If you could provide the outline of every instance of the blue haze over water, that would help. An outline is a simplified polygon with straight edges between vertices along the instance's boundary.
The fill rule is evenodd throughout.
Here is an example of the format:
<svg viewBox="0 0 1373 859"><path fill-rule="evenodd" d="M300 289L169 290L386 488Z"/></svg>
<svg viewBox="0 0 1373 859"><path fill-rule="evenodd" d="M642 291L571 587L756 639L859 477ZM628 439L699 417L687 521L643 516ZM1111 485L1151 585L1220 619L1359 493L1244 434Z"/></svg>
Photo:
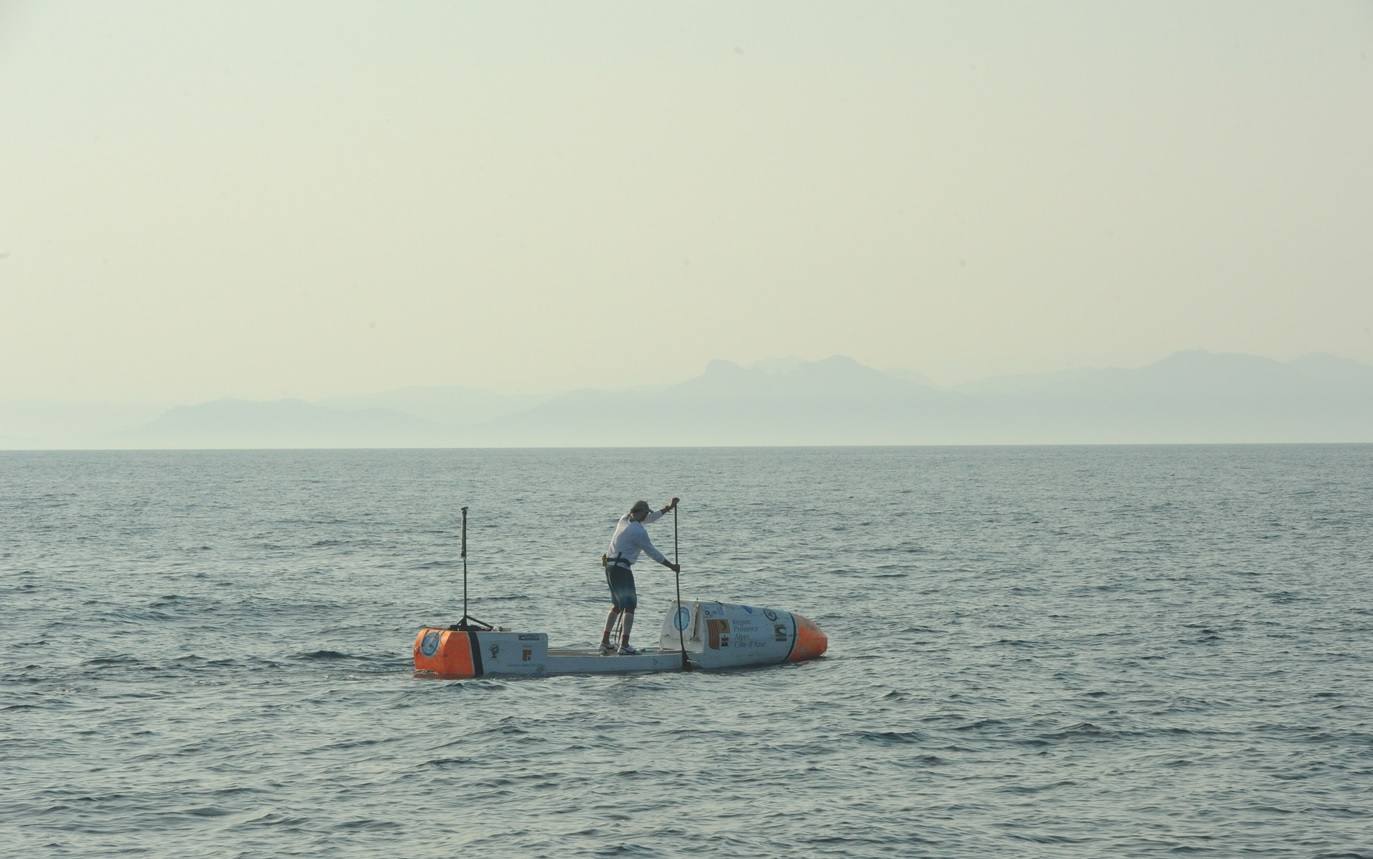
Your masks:
<svg viewBox="0 0 1373 859"><path fill-rule="evenodd" d="M1373 856L1373 446L1097 447L0 453L0 854L7 856L527 855L1140 856ZM656 504L679 496L683 594L788 609L811 617L830 635L830 653L818 662L734 672L446 682L412 676L409 649L422 622L454 622L462 612L457 511L470 505L470 613L493 624L549 632L552 644L593 644L608 604L598 560L615 518L640 496ZM641 563L638 644L650 642L674 589L670 572ZM649 533L671 555L674 524L664 518Z"/></svg>

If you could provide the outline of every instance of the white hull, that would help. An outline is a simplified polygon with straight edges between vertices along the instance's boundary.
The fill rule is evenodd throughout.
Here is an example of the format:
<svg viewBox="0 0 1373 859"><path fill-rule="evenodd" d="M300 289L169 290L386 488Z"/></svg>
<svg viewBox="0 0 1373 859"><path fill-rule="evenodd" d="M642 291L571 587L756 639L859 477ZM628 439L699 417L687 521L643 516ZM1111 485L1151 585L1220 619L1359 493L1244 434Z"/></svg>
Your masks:
<svg viewBox="0 0 1373 859"><path fill-rule="evenodd" d="M444 677L465 678L488 676L542 676L683 671L683 650L690 669L712 670L799 661L820 656L827 648L827 638L810 620L786 611L714 602L693 601L670 605L663 622L657 647L644 647L636 655L600 654L598 650L548 646L546 633L524 633L507 630L460 627L424 627L415 638L414 655L416 671Z"/></svg>

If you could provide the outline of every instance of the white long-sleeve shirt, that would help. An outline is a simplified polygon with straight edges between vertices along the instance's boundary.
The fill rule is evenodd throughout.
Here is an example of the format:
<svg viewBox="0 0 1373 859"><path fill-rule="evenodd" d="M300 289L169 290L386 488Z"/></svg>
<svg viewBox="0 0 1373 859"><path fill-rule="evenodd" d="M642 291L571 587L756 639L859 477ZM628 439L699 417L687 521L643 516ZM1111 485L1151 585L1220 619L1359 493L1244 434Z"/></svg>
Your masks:
<svg viewBox="0 0 1373 859"><path fill-rule="evenodd" d="M623 565L631 565L637 561L641 553L646 554L655 561L666 564L668 560L654 547L643 524L657 521L664 515L664 511L654 510L647 514L642 523L634 521L629 514L621 515L609 544L608 557L612 563L619 557Z"/></svg>

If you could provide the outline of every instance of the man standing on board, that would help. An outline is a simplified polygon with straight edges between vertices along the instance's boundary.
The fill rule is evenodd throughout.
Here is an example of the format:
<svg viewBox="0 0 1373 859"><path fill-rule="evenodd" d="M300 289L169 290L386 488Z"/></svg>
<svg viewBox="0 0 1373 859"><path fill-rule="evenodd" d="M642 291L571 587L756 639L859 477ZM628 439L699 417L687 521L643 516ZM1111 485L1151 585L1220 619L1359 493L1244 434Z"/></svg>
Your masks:
<svg viewBox="0 0 1373 859"><path fill-rule="evenodd" d="M612 595L612 605L603 633L600 650L603 655L613 652L610 638L617 617L624 614L618 653L630 656L638 652L628 644L637 600L635 583L631 567L643 553L675 572L680 572L680 567L669 560L654 547L643 525L654 522L677 507L679 499L674 496L665 507L657 511L651 511L647 501L637 500L628 513L619 518L610 542L606 558L606 579Z"/></svg>

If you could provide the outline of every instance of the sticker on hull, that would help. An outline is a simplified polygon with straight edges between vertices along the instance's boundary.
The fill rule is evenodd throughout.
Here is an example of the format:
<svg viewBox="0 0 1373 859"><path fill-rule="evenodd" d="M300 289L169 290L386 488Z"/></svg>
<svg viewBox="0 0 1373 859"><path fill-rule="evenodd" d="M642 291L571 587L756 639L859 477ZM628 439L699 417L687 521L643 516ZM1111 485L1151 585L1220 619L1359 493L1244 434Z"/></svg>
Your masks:
<svg viewBox="0 0 1373 859"><path fill-rule="evenodd" d="M421 644L421 653L427 657L431 657L437 652L442 634L438 631L429 631L424 637Z"/></svg>

